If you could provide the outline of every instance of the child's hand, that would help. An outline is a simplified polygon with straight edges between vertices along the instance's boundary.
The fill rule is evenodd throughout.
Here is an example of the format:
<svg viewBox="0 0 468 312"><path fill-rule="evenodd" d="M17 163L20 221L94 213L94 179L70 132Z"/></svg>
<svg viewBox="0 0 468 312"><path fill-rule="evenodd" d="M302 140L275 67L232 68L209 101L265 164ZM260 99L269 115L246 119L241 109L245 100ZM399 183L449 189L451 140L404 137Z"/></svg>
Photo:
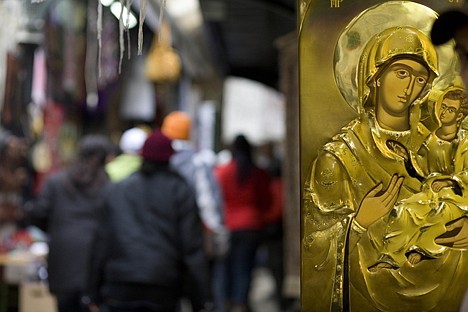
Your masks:
<svg viewBox="0 0 468 312"><path fill-rule="evenodd" d="M443 179L439 180L435 180L432 184L431 187L433 191L437 193L438 192L443 188L446 187L450 187L454 186L454 181L453 181L449 179Z"/></svg>

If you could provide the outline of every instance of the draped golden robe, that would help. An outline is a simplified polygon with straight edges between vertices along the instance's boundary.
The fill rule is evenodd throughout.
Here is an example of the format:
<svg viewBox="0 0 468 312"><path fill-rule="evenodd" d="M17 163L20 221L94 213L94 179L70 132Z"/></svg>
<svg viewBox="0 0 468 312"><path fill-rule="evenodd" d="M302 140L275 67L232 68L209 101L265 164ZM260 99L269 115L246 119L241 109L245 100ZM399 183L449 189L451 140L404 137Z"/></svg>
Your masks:
<svg viewBox="0 0 468 312"><path fill-rule="evenodd" d="M434 243L435 238L446 232L445 224L467 215L468 209L468 198L466 191L468 185L466 179L466 169L460 166L466 161L460 156L454 157L459 146L459 138L449 142L440 139L432 132L426 139L419 151L423 150L424 157L419 159L420 171L429 177L423 182L421 191L396 204L388 219L386 234L383 238L384 250L378 262L385 262L394 267L401 267L407 260L407 253L415 251L429 258L439 257L447 251L447 247ZM432 182L442 179L449 179L457 183L460 189L465 191L465 196L457 195L453 188L446 187L437 192L433 191ZM461 147L464 148L465 131L461 130L460 135L462 142ZM461 171L455 172L455 163Z"/></svg>
<svg viewBox="0 0 468 312"><path fill-rule="evenodd" d="M377 272L371 272L367 269L377 261L381 252L388 216L383 217L373 224L366 230L353 221L357 210L364 196L379 183L383 183L385 189L394 174L405 177L397 202L410 197L421 191L421 183L416 179L409 176L402 160L392 155L385 147L386 140L390 139L399 141L411 151L416 151L429 133L421 124L417 123L410 132L383 131L375 123L373 116L363 116L352 122L322 148L313 164L305 185L303 197L302 285L302 311L341 311L349 306L350 311L458 311L468 284L468 266L467 251L448 248L439 258L423 261L414 266L404 264L398 270L381 270Z"/></svg>

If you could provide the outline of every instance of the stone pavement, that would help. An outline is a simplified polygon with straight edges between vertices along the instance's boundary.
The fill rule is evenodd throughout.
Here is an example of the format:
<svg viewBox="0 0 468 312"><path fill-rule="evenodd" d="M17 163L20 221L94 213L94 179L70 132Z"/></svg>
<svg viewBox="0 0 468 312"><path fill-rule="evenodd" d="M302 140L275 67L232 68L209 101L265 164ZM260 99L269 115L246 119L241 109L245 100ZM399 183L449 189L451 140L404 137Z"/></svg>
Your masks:
<svg viewBox="0 0 468 312"><path fill-rule="evenodd" d="M293 301L287 309L281 310L280 306L274 296L275 286L275 282L271 274L268 269L262 266L259 266L253 270L253 279L251 287L250 299L251 312L300 312L299 302ZM190 306L183 304L181 312L192 312Z"/></svg>
<svg viewBox="0 0 468 312"><path fill-rule="evenodd" d="M251 287L250 300L252 312L281 312L280 306L277 301L274 297L275 286L275 282L270 272L266 268L262 267L257 267L253 273L253 279Z"/></svg>
<svg viewBox="0 0 468 312"><path fill-rule="evenodd" d="M254 270L253 277L251 292L250 297L250 301L252 312L299 312L300 310L298 299L297 301L291 301L287 309L281 309L279 304L274 296L275 286L275 282L269 270L264 267L260 266Z"/></svg>

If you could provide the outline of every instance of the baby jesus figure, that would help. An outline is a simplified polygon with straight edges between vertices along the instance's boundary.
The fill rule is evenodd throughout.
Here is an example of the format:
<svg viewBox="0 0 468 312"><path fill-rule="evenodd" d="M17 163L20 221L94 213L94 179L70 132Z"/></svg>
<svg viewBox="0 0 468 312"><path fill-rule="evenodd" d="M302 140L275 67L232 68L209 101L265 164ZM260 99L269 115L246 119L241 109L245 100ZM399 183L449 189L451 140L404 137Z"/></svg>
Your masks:
<svg viewBox="0 0 468 312"><path fill-rule="evenodd" d="M416 155L411 155L401 143L391 140L386 141L387 148L403 160L408 173L422 182L421 192L401 201L390 213L383 241L382 252L376 264L369 267L370 272L374 272L384 269L397 269L406 263L414 265L425 259L440 257L448 247L436 244L435 239L444 235L455 235L446 231L446 224L466 216L468 207L468 199L462 196L463 191L468 184L468 178L465 170L468 159L464 152L468 143L465 130L461 129L461 123L468 113L468 103L463 89L457 88L449 88L441 96L435 106L440 127L430 134L426 139Z"/></svg>

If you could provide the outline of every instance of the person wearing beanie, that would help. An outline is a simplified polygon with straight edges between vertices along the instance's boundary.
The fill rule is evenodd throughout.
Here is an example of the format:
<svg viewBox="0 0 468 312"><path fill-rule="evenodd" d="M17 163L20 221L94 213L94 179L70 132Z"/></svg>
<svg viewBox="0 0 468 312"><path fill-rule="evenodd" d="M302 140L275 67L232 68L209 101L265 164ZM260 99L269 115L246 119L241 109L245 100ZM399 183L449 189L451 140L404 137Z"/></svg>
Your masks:
<svg viewBox="0 0 468 312"><path fill-rule="evenodd" d="M106 165L106 172L108 173L109 177L112 182L117 182L122 180L139 169L142 162L140 151L148 136L148 131L140 127L134 127L123 132L119 142L119 148L121 153Z"/></svg>
<svg viewBox="0 0 468 312"><path fill-rule="evenodd" d="M180 111L173 111L164 118L161 129L164 134L173 140L173 146L175 153L170 161L171 167L186 179L194 189L197 197L197 201L200 211L200 216L206 228L212 231L223 230L222 209L221 203L222 201L219 186L213 172L214 163L208 159L214 159L206 156L210 154L210 151L197 151L191 141L191 119L187 113Z"/></svg>
<svg viewBox="0 0 468 312"><path fill-rule="evenodd" d="M436 45L440 45L445 43L452 39L455 41L455 50L459 56L460 64L460 74L465 85L465 87L468 87L468 3L466 3L461 6L455 7L442 13L433 23L431 31L431 40Z"/></svg>
<svg viewBox="0 0 468 312"><path fill-rule="evenodd" d="M169 162L174 153L172 146L172 140L159 131L156 131L145 141L140 154L145 162L166 164Z"/></svg>
<svg viewBox="0 0 468 312"><path fill-rule="evenodd" d="M194 194L187 182L169 167L169 161L173 154L172 140L156 129L146 140L140 152L143 161L141 167L138 171L119 182L112 185L104 200L104 213L101 220L101 232L96 243L90 295L90 300L97 304L102 304L110 311L176 311L183 294L181 285L185 282L189 285L193 311L207 311L211 309L211 294L209 278L208 263L203 247L202 229Z"/></svg>
<svg viewBox="0 0 468 312"><path fill-rule="evenodd" d="M212 273L214 286L215 304L218 311L220 308L218 303L218 292L223 284L222 277L218 275L217 262L225 256L229 247L228 232L224 226L223 215L222 197L219 185L214 174L215 157L213 151L206 150L198 151L191 140L191 134L192 122L190 116L186 113L182 111L173 111L166 116L163 120L161 131L173 140L174 154L170 161L171 167L183 177L185 178L196 194L196 200L199 210L199 214L204 226L204 231L205 249L210 258L213 271Z"/></svg>

